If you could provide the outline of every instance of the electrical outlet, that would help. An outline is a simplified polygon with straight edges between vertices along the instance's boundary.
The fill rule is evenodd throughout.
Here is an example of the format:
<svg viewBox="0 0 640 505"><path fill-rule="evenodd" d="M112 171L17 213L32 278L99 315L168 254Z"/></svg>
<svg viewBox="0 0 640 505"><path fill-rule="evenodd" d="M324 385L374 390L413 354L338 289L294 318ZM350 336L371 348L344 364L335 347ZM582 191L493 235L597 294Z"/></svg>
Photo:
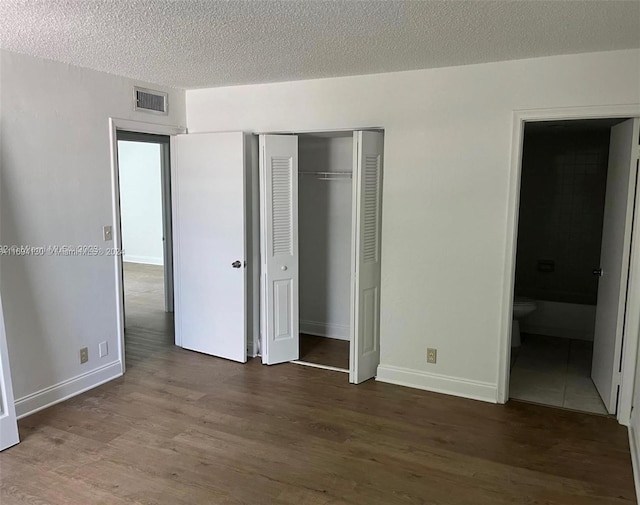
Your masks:
<svg viewBox="0 0 640 505"><path fill-rule="evenodd" d="M88 348L86 347L80 349L80 363L83 364L87 362L88 362L89 357L88 354Z"/></svg>
<svg viewBox="0 0 640 505"><path fill-rule="evenodd" d="M112 226L104 226L103 229L103 240L106 241L111 241L113 238L112 230Z"/></svg>
<svg viewBox="0 0 640 505"><path fill-rule="evenodd" d="M99 344L99 356L100 358L104 357L108 355L108 346L106 341L104 341Z"/></svg>
<svg viewBox="0 0 640 505"><path fill-rule="evenodd" d="M437 349L432 348L428 348L427 351L427 363L436 364L437 360Z"/></svg>

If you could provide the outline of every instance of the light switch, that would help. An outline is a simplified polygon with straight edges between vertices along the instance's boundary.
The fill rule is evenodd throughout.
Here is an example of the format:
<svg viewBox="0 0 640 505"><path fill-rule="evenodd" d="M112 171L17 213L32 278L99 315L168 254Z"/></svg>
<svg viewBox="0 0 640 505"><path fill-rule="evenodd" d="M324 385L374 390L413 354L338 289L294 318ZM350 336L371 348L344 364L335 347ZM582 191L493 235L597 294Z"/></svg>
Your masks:
<svg viewBox="0 0 640 505"><path fill-rule="evenodd" d="M112 230L112 226L104 226L103 229L103 237L104 241L109 241L113 240Z"/></svg>

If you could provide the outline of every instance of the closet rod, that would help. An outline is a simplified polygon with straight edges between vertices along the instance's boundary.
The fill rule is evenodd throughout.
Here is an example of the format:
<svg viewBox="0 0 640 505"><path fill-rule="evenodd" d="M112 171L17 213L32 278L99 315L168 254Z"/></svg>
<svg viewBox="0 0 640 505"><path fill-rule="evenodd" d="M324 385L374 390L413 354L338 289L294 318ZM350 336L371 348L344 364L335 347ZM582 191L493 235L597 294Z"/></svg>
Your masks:
<svg viewBox="0 0 640 505"><path fill-rule="evenodd" d="M318 180L344 180L352 178L352 172L346 171L336 171L332 172L314 171L315 172L307 171L300 171L299 176L310 175L316 176Z"/></svg>

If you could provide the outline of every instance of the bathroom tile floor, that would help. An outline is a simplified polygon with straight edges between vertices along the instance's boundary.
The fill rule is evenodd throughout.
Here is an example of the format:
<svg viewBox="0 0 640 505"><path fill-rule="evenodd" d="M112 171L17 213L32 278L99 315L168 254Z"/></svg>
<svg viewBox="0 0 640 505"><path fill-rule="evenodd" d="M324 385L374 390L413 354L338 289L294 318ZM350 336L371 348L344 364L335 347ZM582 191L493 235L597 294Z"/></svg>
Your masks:
<svg viewBox="0 0 640 505"><path fill-rule="evenodd" d="M522 346L512 350L512 361L510 385L510 398L581 411L606 415L606 410L590 377L593 346L593 342L529 334L521 334Z"/></svg>

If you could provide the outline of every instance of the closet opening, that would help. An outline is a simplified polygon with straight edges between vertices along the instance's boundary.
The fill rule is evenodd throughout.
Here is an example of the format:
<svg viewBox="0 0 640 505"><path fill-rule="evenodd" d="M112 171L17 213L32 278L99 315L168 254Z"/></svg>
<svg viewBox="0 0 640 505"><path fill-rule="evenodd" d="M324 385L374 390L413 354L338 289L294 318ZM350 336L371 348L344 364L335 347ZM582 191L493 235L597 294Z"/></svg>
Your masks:
<svg viewBox="0 0 640 505"><path fill-rule="evenodd" d="M290 133L277 135L265 134L259 135L260 209L260 352L263 364L272 365L288 362L348 373L350 382L356 384L375 377L380 358L379 344L382 190L384 133L379 130Z"/></svg>
<svg viewBox="0 0 640 505"><path fill-rule="evenodd" d="M353 173L353 132L348 132L298 134L298 213L299 235L299 358L294 363L319 367L349 373L351 323L351 306L350 302L352 278L351 272Z"/></svg>

